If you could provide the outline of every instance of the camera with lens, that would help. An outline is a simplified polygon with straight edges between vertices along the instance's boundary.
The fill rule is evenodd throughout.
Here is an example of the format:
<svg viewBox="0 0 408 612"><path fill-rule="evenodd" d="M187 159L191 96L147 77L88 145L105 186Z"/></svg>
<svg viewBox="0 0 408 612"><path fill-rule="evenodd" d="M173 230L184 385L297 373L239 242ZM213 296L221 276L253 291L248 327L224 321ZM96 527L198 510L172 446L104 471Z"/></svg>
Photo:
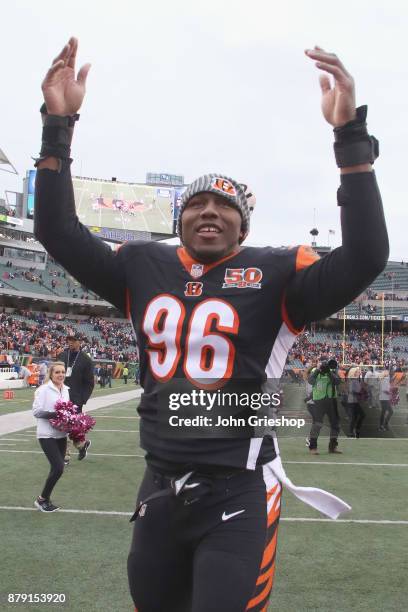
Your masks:
<svg viewBox="0 0 408 612"><path fill-rule="evenodd" d="M321 361L320 367L319 369L321 374L328 374L330 371L330 367L328 362L327 361L323 361L322 363Z"/></svg>
<svg viewBox="0 0 408 612"><path fill-rule="evenodd" d="M321 374L329 374L332 370L337 370L338 366L337 362L335 359L331 359L327 361L322 361L319 369Z"/></svg>

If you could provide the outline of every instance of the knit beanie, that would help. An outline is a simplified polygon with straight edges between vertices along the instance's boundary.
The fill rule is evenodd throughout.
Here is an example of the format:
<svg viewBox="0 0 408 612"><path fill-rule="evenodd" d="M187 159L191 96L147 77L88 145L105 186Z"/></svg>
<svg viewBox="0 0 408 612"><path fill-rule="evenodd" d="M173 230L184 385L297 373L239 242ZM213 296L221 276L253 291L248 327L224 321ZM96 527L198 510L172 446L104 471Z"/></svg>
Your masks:
<svg viewBox="0 0 408 612"><path fill-rule="evenodd" d="M204 192L210 192L226 198L238 211L241 215L242 219L242 230L245 236L248 233L250 220L250 210L245 192L243 188L239 183L224 175L212 173L202 176L191 183L183 194L177 222L177 233L181 238L182 228L181 218L188 201L195 195Z"/></svg>

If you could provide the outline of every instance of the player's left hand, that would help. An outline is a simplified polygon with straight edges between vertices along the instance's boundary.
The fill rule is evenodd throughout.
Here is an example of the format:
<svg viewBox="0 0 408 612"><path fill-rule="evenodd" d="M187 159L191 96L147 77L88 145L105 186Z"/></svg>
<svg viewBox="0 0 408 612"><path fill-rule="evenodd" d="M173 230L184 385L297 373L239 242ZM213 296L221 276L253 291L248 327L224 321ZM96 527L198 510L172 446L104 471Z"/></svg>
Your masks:
<svg viewBox="0 0 408 612"><path fill-rule="evenodd" d="M316 61L316 67L330 74L334 77L334 86L332 86L329 76L325 74L320 75L319 79L322 92L322 111L326 121L334 127L339 127L356 118L355 89L353 77L347 71L340 60L335 54L327 52L316 45L313 49L308 49L304 52L307 56Z"/></svg>

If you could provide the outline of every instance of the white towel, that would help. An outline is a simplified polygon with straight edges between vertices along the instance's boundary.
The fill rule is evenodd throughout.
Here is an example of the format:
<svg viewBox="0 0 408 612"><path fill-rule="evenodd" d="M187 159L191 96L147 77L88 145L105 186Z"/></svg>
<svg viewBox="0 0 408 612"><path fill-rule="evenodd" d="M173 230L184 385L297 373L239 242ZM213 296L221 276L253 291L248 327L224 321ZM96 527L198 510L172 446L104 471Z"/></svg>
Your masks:
<svg viewBox="0 0 408 612"><path fill-rule="evenodd" d="M332 494L319 488L309 487L301 487L295 486L287 476L283 467L279 454L275 459L264 466L264 468L268 468L283 485L287 489L294 495L303 502L316 509L325 515L332 519L336 519L341 514L351 510L351 506L339 498Z"/></svg>

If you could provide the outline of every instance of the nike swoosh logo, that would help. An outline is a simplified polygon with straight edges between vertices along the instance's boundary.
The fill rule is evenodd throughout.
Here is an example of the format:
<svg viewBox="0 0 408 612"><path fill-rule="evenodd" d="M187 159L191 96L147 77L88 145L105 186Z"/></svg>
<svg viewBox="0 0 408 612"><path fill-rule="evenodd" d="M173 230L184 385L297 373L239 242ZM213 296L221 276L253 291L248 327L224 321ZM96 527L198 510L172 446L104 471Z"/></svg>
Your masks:
<svg viewBox="0 0 408 612"><path fill-rule="evenodd" d="M226 521L233 517L238 515L246 511L245 510L245 509L229 514L227 514L224 512L222 516L222 521Z"/></svg>
<svg viewBox="0 0 408 612"><path fill-rule="evenodd" d="M196 487L200 485L200 484L198 481L197 483L185 484L183 488L186 489L191 489Z"/></svg>

